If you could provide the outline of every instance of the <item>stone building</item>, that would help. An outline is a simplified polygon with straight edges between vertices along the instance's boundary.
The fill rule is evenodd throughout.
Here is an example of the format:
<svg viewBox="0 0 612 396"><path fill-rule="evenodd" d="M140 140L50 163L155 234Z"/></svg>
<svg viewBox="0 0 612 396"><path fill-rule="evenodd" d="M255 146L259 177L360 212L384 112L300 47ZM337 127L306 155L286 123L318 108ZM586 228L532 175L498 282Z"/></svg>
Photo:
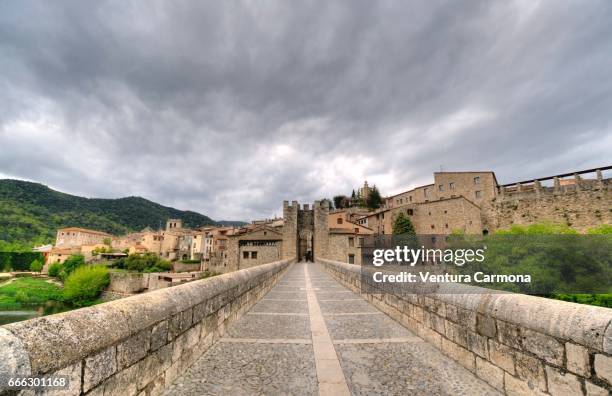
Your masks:
<svg viewBox="0 0 612 396"><path fill-rule="evenodd" d="M603 179L602 171L612 167L605 167L543 178L500 186L493 172L434 172L434 183L418 187L386 198L385 207L358 218L355 222L373 230L375 234L391 234L394 221L400 212L410 218L418 234L448 234L458 230L467 234L484 234L516 224L532 224L538 222L561 223L583 231L600 224L610 224L612 213L611 179ZM552 181L553 186L542 186L543 181ZM595 174L595 178L583 178L583 174Z"/></svg>
<svg viewBox="0 0 612 396"><path fill-rule="evenodd" d="M56 236L56 241L55 246L59 248L65 248L76 247L84 245L91 245L104 243L107 239L110 240L113 236L104 232L82 228L76 227L70 227L58 229Z"/></svg>

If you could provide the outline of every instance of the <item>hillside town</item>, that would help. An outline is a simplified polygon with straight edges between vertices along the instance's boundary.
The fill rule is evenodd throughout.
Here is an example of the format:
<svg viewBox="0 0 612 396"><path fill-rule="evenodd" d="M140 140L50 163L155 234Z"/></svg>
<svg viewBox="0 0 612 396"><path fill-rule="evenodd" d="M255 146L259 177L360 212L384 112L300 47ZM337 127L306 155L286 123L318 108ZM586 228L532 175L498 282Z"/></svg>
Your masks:
<svg viewBox="0 0 612 396"><path fill-rule="evenodd" d="M539 222L562 223L581 231L598 224L610 224L610 178L603 178L603 172L612 168L608 166L500 186L493 171L471 172L434 172L433 183L418 187L384 198L378 208L369 208L355 203L368 201L370 194L378 192L366 182L341 208L333 208L328 200L317 201L313 207L296 208L296 203L285 202L282 218L257 220L243 227L217 227L209 226L192 229L184 227L181 219L168 219L164 229L154 230L148 227L139 232L118 236L95 230L76 227L58 229L55 244L36 248L45 255L46 268L50 263L62 263L71 255L83 255L86 261L110 260L135 254L152 253L164 260L190 265L191 270L226 273L271 262L286 256L287 246L294 236L288 235L288 220L297 215L299 223L315 222L323 232L325 241L318 244L329 247L326 253L330 258L353 263L360 263L360 249L366 236L392 234L394 222L400 214L409 218L417 234L447 235L456 232L473 235L481 235L516 224L529 224ZM298 236L299 258L312 260L314 252L313 230L306 227ZM324 227L316 216L324 218Z"/></svg>

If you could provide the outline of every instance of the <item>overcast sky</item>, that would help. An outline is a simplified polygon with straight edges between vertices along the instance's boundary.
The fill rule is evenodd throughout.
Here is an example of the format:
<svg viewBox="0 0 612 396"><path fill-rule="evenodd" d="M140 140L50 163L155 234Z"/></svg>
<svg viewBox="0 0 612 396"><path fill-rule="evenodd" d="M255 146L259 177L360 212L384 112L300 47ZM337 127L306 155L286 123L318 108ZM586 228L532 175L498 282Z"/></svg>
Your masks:
<svg viewBox="0 0 612 396"><path fill-rule="evenodd" d="M386 195L431 182L435 170L494 170L500 183L611 164L612 141L612 1L534 1L256 1L5 1L0 2L0 176L41 182L61 191L91 197L141 196L166 205L198 211L217 219L247 220L281 214L282 199L307 201L349 192L367 179Z"/></svg>

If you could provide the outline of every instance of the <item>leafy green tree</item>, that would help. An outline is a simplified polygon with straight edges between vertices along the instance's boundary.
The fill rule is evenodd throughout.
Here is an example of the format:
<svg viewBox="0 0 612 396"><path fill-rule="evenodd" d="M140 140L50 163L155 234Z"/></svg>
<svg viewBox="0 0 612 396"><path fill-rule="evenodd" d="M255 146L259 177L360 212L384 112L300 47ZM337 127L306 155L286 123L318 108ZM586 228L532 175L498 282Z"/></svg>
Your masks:
<svg viewBox="0 0 612 396"><path fill-rule="evenodd" d="M381 207L383 203L383 200L377 187L374 185L370 190L366 204L367 207L371 209L377 209Z"/></svg>
<svg viewBox="0 0 612 396"><path fill-rule="evenodd" d="M350 200L347 196L343 195L338 195L333 198L334 206L337 209L344 209L349 207L350 205Z"/></svg>
<svg viewBox="0 0 612 396"><path fill-rule="evenodd" d="M394 221L392 231L393 235L416 235L414 227L410 219L401 212Z"/></svg>
<svg viewBox="0 0 612 396"><path fill-rule="evenodd" d="M64 280L73 272L78 268L85 264L84 256L79 254L77 255L71 255L63 264L63 270L59 273L62 274L60 277Z"/></svg>
<svg viewBox="0 0 612 396"><path fill-rule="evenodd" d="M32 262L30 265L30 271L35 272L39 272L41 271L43 267L43 263L39 260L37 259L33 261Z"/></svg>
<svg viewBox="0 0 612 396"><path fill-rule="evenodd" d="M84 306L89 305L94 302L99 295L110 282L109 270L104 266L81 266L68 276L65 282L63 293L64 300L69 303L76 306Z"/></svg>
<svg viewBox="0 0 612 396"><path fill-rule="evenodd" d="M147 253L145 254L134 254L130 255L126 258L122 258L117 260L113 263L113 267L138 272L164 272L172 269L172 264L167 261L163 260L153 253Z"/></svg>

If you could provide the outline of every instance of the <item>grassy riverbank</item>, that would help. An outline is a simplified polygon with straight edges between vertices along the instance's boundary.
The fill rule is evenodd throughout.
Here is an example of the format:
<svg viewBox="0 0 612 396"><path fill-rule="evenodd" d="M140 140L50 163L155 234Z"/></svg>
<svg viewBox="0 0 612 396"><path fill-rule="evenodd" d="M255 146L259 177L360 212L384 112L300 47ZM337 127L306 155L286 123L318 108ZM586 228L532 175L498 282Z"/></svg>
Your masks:
<svg viewBox="0 0 612 396"><path fill-rule="evenodd" d="M43 279L37 278L24 277L22 278L17 278L0 285L0 310L5 310L18 309L24 306L33 305L40 305L45 303L50 300L58 301L62 301L62 289L58 286Z"/></svg>

